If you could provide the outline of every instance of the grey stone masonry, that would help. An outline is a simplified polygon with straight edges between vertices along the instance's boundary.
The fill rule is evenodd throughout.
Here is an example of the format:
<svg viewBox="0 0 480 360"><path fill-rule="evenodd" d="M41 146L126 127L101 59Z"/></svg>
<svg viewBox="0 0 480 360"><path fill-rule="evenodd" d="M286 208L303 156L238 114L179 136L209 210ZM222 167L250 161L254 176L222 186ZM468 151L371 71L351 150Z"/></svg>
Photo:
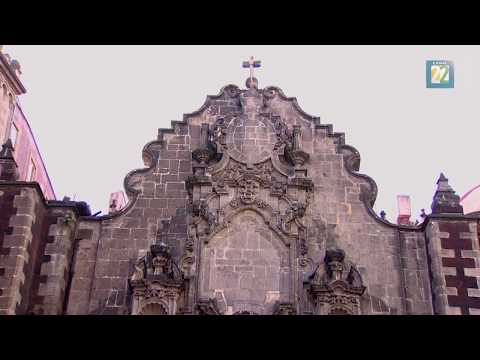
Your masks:
<svg viewBox="0 0 480 360"><path fill-rule="evenodd" d="M252 78L245 89L232 85L224 86L218 95L208 96L200 110L184 115L182 121L173 121L170 129L159 129L157 138L146 144L141 153L144 167L126 174L124 185L129 201L122 210L103 216L93 216L68 202L46 202L32 184L0 178L0 313L140 315L155 314L262 314L372 315L379 314L476 314L480 313L478 215L464 215L455 193L442 174L430 213L419 226L394 224L377 215L373 209L377 194L377 186L374 180L360 172L361 156L355 148L345 143L345 136L302 110L295 99L285 96L278 87L259 88L257 79ZM8 174L15 173L7 148L3 150Z"/></svg>
<svg viewBox="0 0 480 360"><path fill-rule="evenodd" d="M0 314L15 314L25 296L21 291L26 279L25 268L34 261L28 252L29 246L33 239L32 228L36 220L36 214L35 209L37 204L40 200L34 189L26 188L20 191L20 194L16 195L13 200L13 206L16 212L9 219L9 229L1 229L4 233L2 248L5 249L0 256L0 267L4 276L0 278L2 293L0 299ZM8 231L9 234L4 234Z"/></svg>

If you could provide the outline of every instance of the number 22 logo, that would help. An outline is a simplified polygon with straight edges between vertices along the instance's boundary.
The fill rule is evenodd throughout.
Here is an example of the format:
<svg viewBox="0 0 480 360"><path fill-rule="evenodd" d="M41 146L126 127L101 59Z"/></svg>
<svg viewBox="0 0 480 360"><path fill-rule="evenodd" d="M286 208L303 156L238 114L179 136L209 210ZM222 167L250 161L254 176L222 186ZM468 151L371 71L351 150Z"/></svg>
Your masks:
<svg viewBox="0 0 480 360"><path fill-rule="evenodd" d="M446 83L449 81L446 78L449 72L449 66L445 65L441 65L437 67L432 67L431 71L432 79L432 80L437 81L441 83Z"/></svg>

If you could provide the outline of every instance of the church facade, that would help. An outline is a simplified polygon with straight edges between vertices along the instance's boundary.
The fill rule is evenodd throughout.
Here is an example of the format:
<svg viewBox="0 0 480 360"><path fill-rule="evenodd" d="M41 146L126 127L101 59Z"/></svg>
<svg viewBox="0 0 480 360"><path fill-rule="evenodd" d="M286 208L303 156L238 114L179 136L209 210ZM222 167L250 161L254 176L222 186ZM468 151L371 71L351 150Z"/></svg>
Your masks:
<svg viewBox="0 0 480 360"><path fill-rule="evenodd" d="M295 98L289 98L277 87L258 88L258 81L250 76L244 90L232 84L224 87L218 95L210 96L198 111L184 115L183 121L173 122L171 129L160 129L157 138L144 146L142 155L145 167L126 174L124 185L129 201L125 208L105 216L91 216L85 203L45 200L37 183L20 181L9 143L5 143L0 154L0 314L96 314L123 315L198 314L205 315L254 314L263 315L480 314L480 282L479 215L464 214L458 198L443 173L438 180L430 215L418 226L392 224L372 211L378 190L374 180L360 172L360 153L345 142L345 136L300 109Z"/></svg>

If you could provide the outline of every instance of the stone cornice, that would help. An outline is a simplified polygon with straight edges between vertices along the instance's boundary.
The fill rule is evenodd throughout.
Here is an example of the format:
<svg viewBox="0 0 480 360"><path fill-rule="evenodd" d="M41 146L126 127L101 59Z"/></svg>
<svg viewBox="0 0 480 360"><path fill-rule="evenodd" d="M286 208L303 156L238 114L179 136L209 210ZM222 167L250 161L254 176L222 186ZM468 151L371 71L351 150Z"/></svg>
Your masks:
<svg viewBox="0 0 480 360"><path fill-rule="evenodd" d="M39 184L37 182L15 181L0 181L0 190L4 186L8 186L24 188L34 188L37 192L40 198L43 205L47 208L71 208L71 210L75 212L78 217L82 217L79 210L80 205L77 205L81 202L70 201L66 202L57 200L47 200L44 195L41 189Z"/></svg>

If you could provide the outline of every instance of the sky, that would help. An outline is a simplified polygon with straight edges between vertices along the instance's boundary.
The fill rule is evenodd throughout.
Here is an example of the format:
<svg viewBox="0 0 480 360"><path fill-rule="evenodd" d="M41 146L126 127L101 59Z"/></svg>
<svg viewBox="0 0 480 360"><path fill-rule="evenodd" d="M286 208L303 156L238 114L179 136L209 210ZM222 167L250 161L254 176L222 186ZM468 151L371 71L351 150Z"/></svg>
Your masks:
<svg viewBox="0 0 480 360"><path fill-rule="evenodd" d="M156 138L158 128L169 128L171 120L181 120L184 113L190 113L200 108L208 95L216 95L225 84L236 84L243 89L249 71L240 65L252 55L263 63L256 72L260 88L272 85L280 87L286 96L296 97L301 108L309 114L320 117L323 124L333 124L334 131L346 133L346 143L357 148L361 156L360 172L371 176L378 185L378 194L374 209L386 211L388 220L395 222L397 214L396 195L410 195L414 218L425 208L428 214L440 172L444 172L459 196L480 183L480 168L477 164L477 145L479 141L480 117L479 94L480 72L474 65L480 63L480 46L99 46L9 46L3 49L22 65L22 81L28 93L21 96L20 102L35 135L58 199L68 196L90 204L92 213L99 211L107 212L110 192L122 190L124 177L131 170L144 167L140 152L146 143ZM426 60L449 60L455 63L455 89L426 89Z"/></svg>

